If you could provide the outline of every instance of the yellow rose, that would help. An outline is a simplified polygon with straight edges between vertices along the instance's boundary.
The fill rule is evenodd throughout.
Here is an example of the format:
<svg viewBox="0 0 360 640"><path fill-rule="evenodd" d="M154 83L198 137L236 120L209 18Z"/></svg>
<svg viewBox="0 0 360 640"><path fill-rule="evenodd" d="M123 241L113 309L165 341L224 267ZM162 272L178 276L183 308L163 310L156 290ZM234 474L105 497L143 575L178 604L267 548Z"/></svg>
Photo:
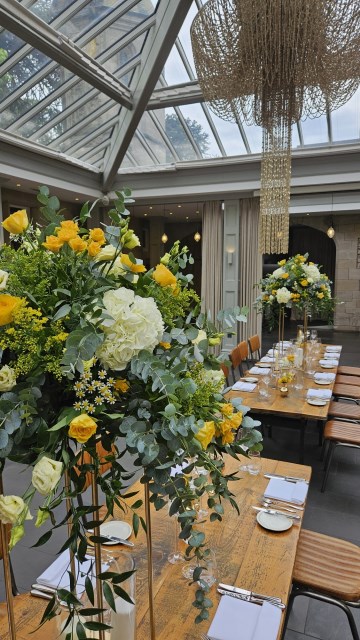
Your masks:
<svg viewBox="0 0 360 640"><path fill-rule="evenodd" d="M41 495L46 496L54 490L60 479L62 474L63 466L62 462L51 459L44 455L35 465L32 474L32 483L35 488Z"/></svg>
<svg viewBox="0 0 360 640"><path fill-rule="evenodd" d="M41 243L45 248L54 253L58 253L65 242L61 240L56 236L52 235L48 235L46 239L46 242Z"/></svg>
<svg viewBox="0 0 360 640"><path fill-rule="evenodd" d="M75 237L70 239L68 242L69 245L73 251L79 253L85 251L87 248L87 243L79 236L75 236Z"/></svg>
<svg viewBox="0 0 360 640"><path fill-rule="evenodd" d="M241 411L234 413L229 419L232 429L237 429L241 425L243 417L243 415Z"/></svg>
<svg viewBox="0 0 360 640"><path fill-rule="evenodd" d="M324 296L324 294L325 293L321 292L316 294L319 299L322 299Z"/></svg>
<svg viewBox="0 0 360 640"><path fill-rule="evenodd" d="M79 229L78 224L71 220L67 220L60 222L61 226L56 228L58 238L64 242L68 242L72 239L76 238L78 234Z"/></svg>
<svg viewBox="0 0 360 640"><path fill-rule="evenodd" d="M230 403L223 403L221 404L220 405L220 410L222 414L228 417L230 417L233 413L233 405Z"/></svg>
<svg viewBox="0 0 360 640"><path fill-rule="evenodd" d="M204 425L198 432L195 437L200 443L203 449L206 450L215 434L215 426L214 421L206 421Z"/></svg>
<svg viewBox="0 0 360 640"><path fill-rule="evenodd" d="M281 275L281 278L286 279L290 276L289 275L288 273L285 273Z"/></svg>
<svg viewBox="0 0 360 640"><path fill-rule="evenodd" d="M166 266L162 264L158 264L155 269L152 276L155 281L162 287L169 286L177 286L177 281L176 277L172 273Z"/></svg>
<svg viewBox="0 0 360 640"><path fill-rule="evenodd" d="M224 445L233 443L235 438L235 432L231 430L226 430L222 435L222 444Z"/></svg>
<svg viewBox="0 0 360 640"><path fill-rule="evenodd" d="M308 285L308 280L306 279L304 279L300 281L300 284L305 287L306 286Z"/></svg>
<svg viewBox="0 0 360 640"><path fill-rule="evenodd" d="M6 294L0 294L0 326L3 326L13 321L14 315L16 311L22 303L24 301L20 298L16 297Z"/></svg>
<svg viewBox="0 0 360 640"><path fill-rule="evenodd" d="M127 254L120 254L120 258L122 265L126 266L131 272L136 273L141 273L145 271L146 271L146 267L142 264L133 263Z"/></svg>
<svg viewBox="0 0 360 640"><path fill-rule="evenodd" d="M106 241L104 233L102 229L100 228L95 228L90 230L89 236L90 240L100 244L101 245L105 244Z"/></svg>
<svg viewBox="0 0 360 640"><path fill-rule="evenodd" d="M98 255L101 249L101 243L93 241L90 241L87 247L88 252L89 256L94 257Z"/></svg>
<svg viewBox="0 0 360 640"><path fill-rule="evenodd" d="M73 419L70 423L68 434L71 438L75 439L78 443L84 443L88 441L90 437L96 433L97 427L95 420L86 414L80 414Z"/></svg>
<svg viewBox="0 0 360 640"><path fill-rule="evenodd" d="M166 350L170 349L171 347L171 343L167 342L165 342L161 341L160 343L159 341L159 346L160 346Z"/></svg>
<svg viewBox="0 0 360 640"><path fill-rule="evenodd" d="M128 390L130 386L126 379L117 379L115 383L114 384L114 389L121 392L122 393L126 393Z"/></svg>
<svg viewBox="0 0 360 640"><path fill-rule="evenodd" d="M29 222L26 210L18 210L9 216L6 220L2 222L2 226L10 233L15 234L21 234L28 228Z"/></svg>
<svg viewBox="0 0 360 640"><path fill-rule="evenodd" d="M284 258L283 260L279 261L278 260L278 265L281 266L285 265L286 261Z"/></svg>

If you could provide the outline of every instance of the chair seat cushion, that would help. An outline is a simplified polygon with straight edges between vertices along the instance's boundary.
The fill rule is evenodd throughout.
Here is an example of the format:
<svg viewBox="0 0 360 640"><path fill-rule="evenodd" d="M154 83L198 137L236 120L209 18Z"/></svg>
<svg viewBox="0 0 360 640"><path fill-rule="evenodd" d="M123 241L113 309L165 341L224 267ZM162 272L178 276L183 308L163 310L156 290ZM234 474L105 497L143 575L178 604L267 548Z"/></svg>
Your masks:
<svg viewBox="0 0 360 640"><path fill-rule="evenodd" d="M324 438L330 440L334 440L340 442L352 444L356 444L360 445L360 424L350 423L343 421L330 420L325 424L324 434Z"/></svg>
<svg viewBox="0 0 360 640"><path fill-rule="evenodd" d="M360 387L354 385L342 384L338 384L336 382L333 388L333 394L335 395L347 397L355 399L360 399Z"/></svg>
<svg viewBox="0 0 360 640"><path fill-rule="evenodd" d="M339 374L360 376L360 367L346 366L342 365L338 367L337 372Z"/></svg>
<svg viewBox="0 0 360 640"><path fill-rule="evenodd" d="M344 384L349 385L360 386L360 376L356 376L340 374L336 375L335 383L338 384Z"/></svg>
<svg viewBox="0 0 360 640"><path fill-rule="evenodd" d="M300 534L295 562L293 578L294 582L350 602L357 602L360 598L360 547L344 540L303 529Z"/></svg>
<svg viewBox="0 0 360 640"><path fill-rule="evenodd" d="M329 407L329 411L328 415L332 417L342 418L356 420L360 420L360 406L353 404L342 402L331 401Z"/></svg>

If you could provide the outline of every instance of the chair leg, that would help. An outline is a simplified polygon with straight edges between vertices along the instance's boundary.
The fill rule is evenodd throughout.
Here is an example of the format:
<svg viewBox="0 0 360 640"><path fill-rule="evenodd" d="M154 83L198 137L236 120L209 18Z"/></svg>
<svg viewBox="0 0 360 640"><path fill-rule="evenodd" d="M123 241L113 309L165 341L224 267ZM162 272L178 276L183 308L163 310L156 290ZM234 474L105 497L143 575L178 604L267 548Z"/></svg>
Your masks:
<svg viewBox="0 0 360 640"><path fill-rule="evenodd" d="M323 421L319 420L318 419L317 423L319 439L319 446L321 447L323 444L323 437L324 425Z"/></svg>
<svg viewBox="0 0 360 640"><path fill-rule="evenodd" d="M321 453L320 457L320 461L324 461L326 457L326 454L328 449L329 441L325 439L323 441ZM324 470L325 468L325 463L324 465Z"/></svg>
<svg viewBox="0 0 360 640"><path fill-rule="evenodd" d="M293 602L297 594L296 593L296 589L297 588L293 587L292 591L291 591L286 609L281 640L284 640L290 615L292 610Z"/></svg>
<svg viewBox="0 0 360 640"><path fill-rule="evenodd" d="M323 482L321 488L321 492L325 492L325 489L330 469L332 459L335 448L335 444L333 441L329 441L329 446L326 463L325 464L325 472Z"/></svg>
<svg viewBox="0 0 360 640"><path fill-rule="evenodd" d="M341 600L339 600L327 595L314 592L308 589L299 587L294 589L294 594L291 594L293 600L296 596L301 595L322 601L323 602L337 606L343 610L347 617L352 634L353 640L360 640L360 638L354 618L352 613L347 603Z"/></svg>

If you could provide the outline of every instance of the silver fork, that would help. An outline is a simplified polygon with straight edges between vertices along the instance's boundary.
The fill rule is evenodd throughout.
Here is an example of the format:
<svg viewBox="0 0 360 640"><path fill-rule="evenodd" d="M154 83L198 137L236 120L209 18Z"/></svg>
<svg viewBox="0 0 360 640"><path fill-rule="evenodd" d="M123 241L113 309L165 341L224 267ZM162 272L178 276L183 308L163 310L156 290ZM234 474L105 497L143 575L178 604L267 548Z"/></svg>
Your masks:
<svg viewBox="0 0 360 640"><path fill-rule="evenodd" d="M211 640L211 638L207 635L205 634L201 634L201 640Z"/></svg>

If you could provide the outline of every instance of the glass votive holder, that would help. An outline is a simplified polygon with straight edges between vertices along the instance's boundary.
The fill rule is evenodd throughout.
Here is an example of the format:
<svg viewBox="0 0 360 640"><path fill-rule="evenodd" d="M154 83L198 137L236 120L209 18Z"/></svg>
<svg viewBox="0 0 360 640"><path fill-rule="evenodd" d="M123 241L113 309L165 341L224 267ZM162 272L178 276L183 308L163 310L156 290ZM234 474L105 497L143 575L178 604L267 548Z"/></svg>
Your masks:
<svg viewBox="0 0 360 640"><path fill-rule="evenodd" d="M249 461L247 467L247 471L248 471L250 475L257 475L260 473L261 469L261 459L260 452L258 451L252 451L254 452L249 452Z"/></svg>
<svg viewBox="0 0 360 640"><path fill-rule="evenodd" d="M210 587L217 582L217 568L216 557L215 552L211 549L207 549L205 552L205 556L200 562L200 566L203 567L199 581L199 583L204 582Z"/></svg>

